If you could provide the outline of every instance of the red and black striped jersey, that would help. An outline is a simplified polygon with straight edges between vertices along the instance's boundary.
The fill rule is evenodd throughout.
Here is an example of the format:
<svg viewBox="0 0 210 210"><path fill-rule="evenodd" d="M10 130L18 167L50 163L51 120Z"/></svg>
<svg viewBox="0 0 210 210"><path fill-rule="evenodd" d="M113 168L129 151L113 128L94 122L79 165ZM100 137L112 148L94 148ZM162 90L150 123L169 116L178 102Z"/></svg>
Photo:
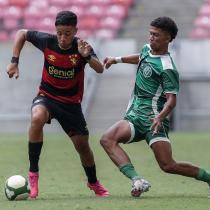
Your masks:
<svg viewBox="0 0 210 210"><path fill-rule="evenodd" d="M55 100L65 103L81 103L83 95L84 87L84 69L87 62L80 54L78 51L77 37L74 38L72 44L71 48L67 50L63 50L59 47L56 35L35 31L27 31L27 41L31 42L32 44L43 52L44 56L44 62L42 74L42 79L39 88L39 93L44 95ZM91 55L96 56L93 50Z"/></svg>

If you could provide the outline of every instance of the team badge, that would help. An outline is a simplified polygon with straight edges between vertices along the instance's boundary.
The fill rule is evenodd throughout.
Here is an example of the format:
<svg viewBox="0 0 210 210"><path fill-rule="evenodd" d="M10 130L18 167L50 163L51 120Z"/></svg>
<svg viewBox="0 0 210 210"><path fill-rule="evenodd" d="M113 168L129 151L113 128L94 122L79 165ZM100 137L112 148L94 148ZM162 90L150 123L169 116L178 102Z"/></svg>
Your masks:
<svg viewBox="0 0 210 210"><path fill-rule="evenodd" d="M48 60L49 60L53 62L57 59L56 58L54 55L48 55Z"/></svg>
<svg viewBox="0 0 210 210"><path fill-rule="evenodd" d="M76 54L69 56L70 61L72 66L76 66L78 62L78 55Z"/></svg>
<svg viewBox="0 0 210 210"><path fill-rule="evenodd" d="M150 66L146 66L143 70L143 74L145 78L147 78L151 77L152 73L152 70Z"/></svg>

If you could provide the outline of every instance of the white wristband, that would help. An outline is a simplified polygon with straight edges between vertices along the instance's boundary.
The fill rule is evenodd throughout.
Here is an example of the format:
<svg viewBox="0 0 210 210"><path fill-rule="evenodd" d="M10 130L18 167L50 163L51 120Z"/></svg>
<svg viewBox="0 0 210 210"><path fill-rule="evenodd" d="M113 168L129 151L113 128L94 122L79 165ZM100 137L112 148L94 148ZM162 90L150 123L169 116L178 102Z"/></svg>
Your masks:
<svg viewBox="0 0 210 210"><path fill-rule="evenodd" d="M115 57L116 64L117 63L123 63L122 58L123 57Z"/></svg>

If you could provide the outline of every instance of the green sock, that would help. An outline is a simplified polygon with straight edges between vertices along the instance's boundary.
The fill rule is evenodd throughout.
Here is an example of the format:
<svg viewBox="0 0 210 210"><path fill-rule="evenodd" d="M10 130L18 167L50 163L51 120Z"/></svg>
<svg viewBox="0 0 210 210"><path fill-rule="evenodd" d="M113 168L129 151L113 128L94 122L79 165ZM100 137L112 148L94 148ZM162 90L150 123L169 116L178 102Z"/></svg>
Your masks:
<svg viewBox="0 0 210 210"><path fill-rule="evenodd" d="M207 171L203 169L199 168L199 172L197 177L195 178L198 180L199 180L210 183L210 172Z"/></svg>
<svg viewBox="0 0 210 210"><path fill-rule="evenodd" d="M127 164L119 166L119 170L127 177L130 179L139 178L140 178L140 177L136 171L135 172L134 166L130 163Z"/></svg>

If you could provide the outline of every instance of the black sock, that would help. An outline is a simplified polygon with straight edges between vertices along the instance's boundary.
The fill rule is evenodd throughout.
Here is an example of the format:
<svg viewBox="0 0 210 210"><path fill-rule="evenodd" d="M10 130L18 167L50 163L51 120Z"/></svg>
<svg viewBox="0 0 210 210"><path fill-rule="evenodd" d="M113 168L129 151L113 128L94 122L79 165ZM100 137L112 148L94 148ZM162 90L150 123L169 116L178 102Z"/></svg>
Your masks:
<svg viewBox="0 0 210 210"><path fill-rule="evenodd" d="M28 150L30 165L29 171L32 172L38 172L39 170L38 164L41 151L43 143L44 142L31 143L30 141L28 145Z"/></svg>
<svg viewBox="0 0 210 210"><path fill-rule="evenodd" d="M96 168L94 164L93 166L89 167L83 166L84 169L87 177L88 178L88 182L91 183L96 183L97 181L96 172Z"/></svg>

